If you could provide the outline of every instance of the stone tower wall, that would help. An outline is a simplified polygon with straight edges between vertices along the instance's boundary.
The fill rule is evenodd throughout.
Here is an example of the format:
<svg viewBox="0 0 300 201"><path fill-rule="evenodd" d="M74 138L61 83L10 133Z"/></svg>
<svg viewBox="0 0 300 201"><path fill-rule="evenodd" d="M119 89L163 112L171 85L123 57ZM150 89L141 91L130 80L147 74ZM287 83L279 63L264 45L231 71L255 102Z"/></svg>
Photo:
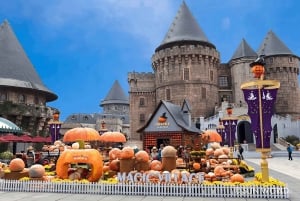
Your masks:
<svg viewBox="0 0 300 201"><path fill-rule="evenodd" d="M134 140L139 140L140 136L137 130L143 126L144 126L150 116L156 107L155 96L155 75L152 73L137 73L133 72L128 74L128 81L130 89L129 90L130 115L130 138ZM140 119L143 114L145 119ZM145 100L142 105L141 99Z"/></svg>
<svg viewBox="0 0 300 201"><path fill-rule="evenodd" d="M157 104L161 100L166 100L176 104L181 105L184 99L187 99L192 108L192 118L196 118L202 116L209 116L214 114L215 105L218 101L218 84L217 67L219 64L219 54L216 49L210 46L200 45L183 45L181 46L174 46L170 48L163 49L155 53L152 58L152 66L156 76L155 83L156 81L156 100ZM188 79L185 79L185 69L189 69ZM165 91L170 90L170 98L169 101Z"/></svg>
<svg viewBox="0 0 300 201"><path fill-rule="evenodd" d="M288 55L290 56L274 56L265 58L266 66L265 64L266 70L265 79L272 79L280 81L280 87L278 91L275 109L276 114L283 115L290 115L294 118L300 118L300 93L298 77L299 73L299 57Z"/></svg>
<svg viewBox="0 0 300 201"><path fill-rule="evenodd" d="M244 102L245 104L244 96L242 91L240 87L241 87L241 84L245 82L253 79L253 75L250 68L249 64L255 60L257 58L239 58L241 59L237 59L230 62L231 72L232 84L233 98L232 102L236 103L240 103L241 100L243 104Z"/></svg>

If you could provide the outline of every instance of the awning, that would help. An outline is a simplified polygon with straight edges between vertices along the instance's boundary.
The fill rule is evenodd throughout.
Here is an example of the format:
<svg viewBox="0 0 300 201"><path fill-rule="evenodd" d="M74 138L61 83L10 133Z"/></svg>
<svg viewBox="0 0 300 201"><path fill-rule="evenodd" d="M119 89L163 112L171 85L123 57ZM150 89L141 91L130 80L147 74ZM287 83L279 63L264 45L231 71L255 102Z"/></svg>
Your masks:
<svg viewBox="0 0 300 201"><path fill-rule="evenodd" d="M17 125L10 121L4 118L0 117L0 132L3 133L5 132L10 133L22 133L22 129L17 126Z"/></svg>

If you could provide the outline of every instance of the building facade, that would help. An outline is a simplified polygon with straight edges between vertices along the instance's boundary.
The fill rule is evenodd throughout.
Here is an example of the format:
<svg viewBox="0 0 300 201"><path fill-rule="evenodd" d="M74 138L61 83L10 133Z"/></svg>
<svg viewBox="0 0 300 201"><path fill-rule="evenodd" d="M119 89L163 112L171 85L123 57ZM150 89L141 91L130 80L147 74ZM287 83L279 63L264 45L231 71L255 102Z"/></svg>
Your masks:
<svg viewBox="0 0 300 201"><path fill-rule="evenodd" d="M263 41L258 51L254 51L244 38L228 63L220 63L220 54L216 46L209 41L192 14L185 2L183 2L166 35L161 44L156 48L152 58L152 64L153 72L145 73L132 72L128 74L130 110L130 132L133 139L142 139L137 130L143 127L162 99L171 103L179 105L186 99L191 104L191 119L194 124L200 124L201 129L207 129L209 125L217 126L218 118L223 117L219 113L225 110L225 105L231 104L235 109L236 115L241 116L240 125L243 125L237 130L242 134L239 141L243 142L250 133L249 119L245 118L245 114L247 114L247 108L240 85L244 82L253 79L249 64L254 61L257 57L263 55L266 62L266 68L265 79L277 79L281 84L277 97L277 101L275 107L275 114L282 116L288 116L292 119L296 119L300 117L299 84L298 78L299 72L299 56L295 55L276 35L273 31L269 31ZM213 119L210 123L207 119Z"/></svg>

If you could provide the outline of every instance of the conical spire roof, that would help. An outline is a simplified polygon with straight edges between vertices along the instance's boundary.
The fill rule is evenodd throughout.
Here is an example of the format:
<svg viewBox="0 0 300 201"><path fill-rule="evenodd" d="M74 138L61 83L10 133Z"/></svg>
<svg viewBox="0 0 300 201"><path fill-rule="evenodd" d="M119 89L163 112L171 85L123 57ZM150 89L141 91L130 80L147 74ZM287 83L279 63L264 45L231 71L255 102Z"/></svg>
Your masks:
<svg viewBox="0 0 300 201"><path fill-rule="evenodd" d="M252 49L246 41L247 40L243 39L242 40L240 44L233 55L231 59L231 60L241 58L248 57L252 57L256 58L257 57L257 53Z"/></svg>
<svg viewBox="0 0 300 201"><path fill-rule="evenodd" d="M57 99L57 95L56 95L46 88L39 77L33 66L22 47L14 33L7 20L5 20L0 26L0 82L0 86L4 86L13 87L23 88L40 91L40 93L46 93L46 101L52 101Z"/></svg>
<svg viewBox="0 0 300 201"><path fill-rule="evenodd" d="M127 97L120 85L118 81L116 80L113 85L105 99L101 101L100 106L102 106L106 104L128 104L129 106L129 102Z"/></svg>
<svg viewBox="0 0 300 201"><path fill-rule="evenodd" d="M203 42L208 44L209 45L215 47L209 41L204 33L200 27L184 1L183 1L173 21L164 39L160 45L156 50L157 51L161 49L162 49L170 44L177 42L183 42L181 41L188 42L186 41L195 42Z"/></svg>
<svg viewBox="0 0 300 201"><path fill-rule="evenodd" d="M271 55L293 55L292 51L277 37L273 31L269 31L261 44L257 54L260 55L270 56Z"/></svg>

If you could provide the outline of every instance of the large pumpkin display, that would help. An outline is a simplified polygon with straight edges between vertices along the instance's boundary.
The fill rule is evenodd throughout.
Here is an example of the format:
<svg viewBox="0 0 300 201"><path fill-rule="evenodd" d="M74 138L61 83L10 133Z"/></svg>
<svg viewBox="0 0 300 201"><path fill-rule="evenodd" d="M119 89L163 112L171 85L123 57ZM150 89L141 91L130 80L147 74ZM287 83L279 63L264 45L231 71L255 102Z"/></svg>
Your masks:
<svg viewBox="0 0 300 201"><path fill-rule="evenodd" d="M15 172L20 172L25 168L25 164L23 160L19 158L14 158L16 159L12 159L9 164L9 167L10 171Z"/></svg>
<svg viewBox="0 0 300 201"><path fill-rule="evenodd" d="M63 179L67 179L68 177L68 173L69 165L72 164L85 163L90 165L91 167L91 171L88 176L87 179L91 182L95 182L99 180L102 175L103 170L102 172L103 165L102 160L102 156L97 150L93 149L80 149L76 150L70 149L69 150L65 150L60 156L58 159L56 166L56 172L59 177Z"/></svg>

